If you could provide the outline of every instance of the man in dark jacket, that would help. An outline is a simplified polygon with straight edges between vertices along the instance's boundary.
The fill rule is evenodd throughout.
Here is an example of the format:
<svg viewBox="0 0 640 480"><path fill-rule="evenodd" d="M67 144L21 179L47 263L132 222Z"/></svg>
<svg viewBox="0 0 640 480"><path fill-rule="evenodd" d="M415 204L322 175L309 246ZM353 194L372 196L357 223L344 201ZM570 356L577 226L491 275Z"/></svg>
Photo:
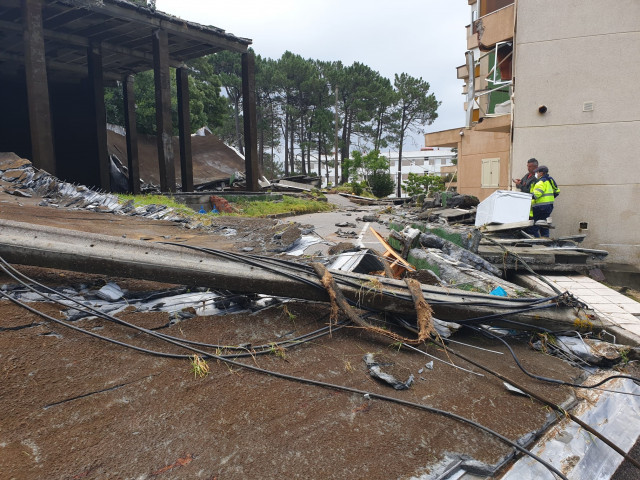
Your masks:
<svg viewBox="0 0 640 480"><path fill-rule="evenodd" d="M531 193L532 185L536 183L536 177L534 172L538 167L538 161L534 158L532 158L527 161L527 169L528 171L522 179L513 179L513 181L520 190L525 193Z"/></svg>

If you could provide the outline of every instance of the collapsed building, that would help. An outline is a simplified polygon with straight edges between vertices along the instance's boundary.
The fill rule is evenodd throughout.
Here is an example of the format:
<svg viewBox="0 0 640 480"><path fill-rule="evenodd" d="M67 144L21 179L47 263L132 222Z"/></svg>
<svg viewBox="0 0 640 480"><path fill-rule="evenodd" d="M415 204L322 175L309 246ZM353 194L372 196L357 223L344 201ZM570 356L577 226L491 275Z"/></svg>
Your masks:
<svg viewBox="0 0 640 480"><path fill-rule="evenodd" d="M35 166L68 181L111 190L110 166L104 98L104 85L121 85L124 99L127 164L129 172L129 190L134 193L140 192L138 151L133 84L135 73L153 69L156 89L157 169L161 191L176 192L176 172L184 191L193 191L193 174L187 61L191 59L226 50L242 54L242 79L245 102L245 166L248 190L257 190L257 144L255 129L255 92L254 58L248 50L251 40L232 35L219 28L196 24L123 0L85 1L29 0L4 2L0 6L0 100L6 113L0 119L0 151L11 152L32 160ZM177 150L173 145L170 83L171 67L176 70L179 140ZM179 171L173 164L179 157Z"/></svg>

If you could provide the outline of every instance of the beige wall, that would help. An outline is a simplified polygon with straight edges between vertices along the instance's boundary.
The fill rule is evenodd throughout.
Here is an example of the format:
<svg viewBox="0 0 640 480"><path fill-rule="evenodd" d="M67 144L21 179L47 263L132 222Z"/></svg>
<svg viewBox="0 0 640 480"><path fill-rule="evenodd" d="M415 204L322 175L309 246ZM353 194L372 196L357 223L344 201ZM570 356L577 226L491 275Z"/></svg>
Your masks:
<svg viewBox="0 0 640 480"><path fill-rule="evenodd" d="M508 189L509 183L508 171L509 163L510 138L508 133L488 132L478 132L469 128L461 138L458 154L458 192L475 196L482 200L486 198L494 192L497 188L481 188L481 177L482 159L489 158L500 158L500 177L498 189Z"/></svg>
<svg viewBox="0 0 640 480"><path fill-rule="evenodd" d="M608 249L610 261L640 265L640 167L640 104L636 81L640 76L640 63L636 58L640 48L640 0L519 0L516 41L514 106L513 159L514 177L522 170L528 158L535 157L550 168L562 191L553 214L556 236L580 233L579 222L589 222L585 247ZM584 102L593 102L593 111L583 112ZM547 105L548 111L543 115L538 112L539 105Z"/></svg>

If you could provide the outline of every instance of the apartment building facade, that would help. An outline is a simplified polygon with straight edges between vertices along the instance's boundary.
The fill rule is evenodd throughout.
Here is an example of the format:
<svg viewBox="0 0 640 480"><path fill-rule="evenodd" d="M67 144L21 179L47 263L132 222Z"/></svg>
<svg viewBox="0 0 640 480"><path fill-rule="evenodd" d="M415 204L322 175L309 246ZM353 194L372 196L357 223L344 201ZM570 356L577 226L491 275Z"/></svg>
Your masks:
<svg viewBox="0 0 640 480"><path fill-rule="evenodd" d="M634 52L640 52L640 2L631 0L469 0L471 22L467 27L467 50L464 64L457 68L458 78L464 81L466 124L457 129L425 134L425 145L458 147L458 190L484 199L497 189L513 189L512 178L523 176L527 159L534 157L549 168L562 189L553 214L556 236L586 233L585 246L609 251L609 261L640 266L640 215L637 207L640 203L638 155L640 145L640 102L633 86L640 73L640 63L633 61Z"/></svg>

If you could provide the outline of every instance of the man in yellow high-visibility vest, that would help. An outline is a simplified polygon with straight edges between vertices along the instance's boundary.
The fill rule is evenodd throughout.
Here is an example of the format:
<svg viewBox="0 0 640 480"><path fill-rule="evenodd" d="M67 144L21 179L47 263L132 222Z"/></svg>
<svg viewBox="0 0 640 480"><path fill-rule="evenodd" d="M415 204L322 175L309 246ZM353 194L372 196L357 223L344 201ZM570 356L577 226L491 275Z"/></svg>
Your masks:
<svg viewBox="0 0 640 480"><path fill-rule="evenodd" d="M539 166L535 171L537 182L531 187L532 201L531 211L534 223L530 231L535 237L549 237L549 230L547 220L553 211L555 198L559 195L560 191L554 179L549 176L549 169L545 166Z"/></svg>

